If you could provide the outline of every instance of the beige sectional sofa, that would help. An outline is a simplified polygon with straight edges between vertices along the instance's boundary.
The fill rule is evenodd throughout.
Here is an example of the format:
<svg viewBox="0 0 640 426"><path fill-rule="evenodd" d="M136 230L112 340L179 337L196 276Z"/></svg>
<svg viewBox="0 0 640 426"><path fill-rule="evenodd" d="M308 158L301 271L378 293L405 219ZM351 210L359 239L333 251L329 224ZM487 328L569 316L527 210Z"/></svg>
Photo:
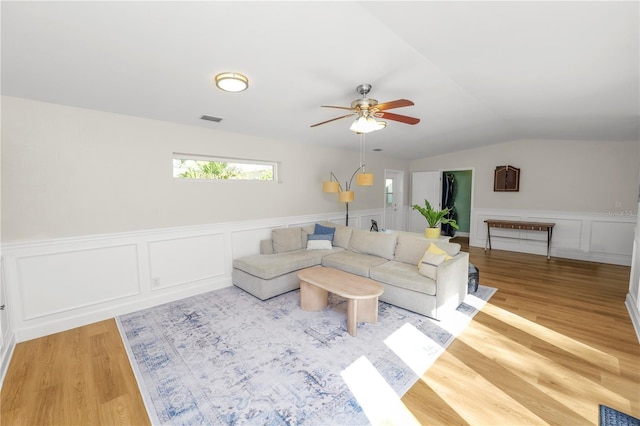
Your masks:
<svg viewBox="0 0 640 426"><path fill-rule="evenodd" d="M311 235L315 235L316 225L274 229L271 239L261 241L260 254L233 259L232 283L262 300L299 288L297 273L300 269L320 265L333 268L372 279L384 285L384 292L379 300L440 320L444 314L455 309L463 300L467 292L468 268L469 258L468 253L460 252L460 244L430 241L419 234L404 232L372 232L354 229L328 222L320 222L321 227L335 228L333 239L326 249L307 249L307 242ZM432 243L452 257L436 266L426 266L434 269L427 276L419 269L425 253Z"/></svg>

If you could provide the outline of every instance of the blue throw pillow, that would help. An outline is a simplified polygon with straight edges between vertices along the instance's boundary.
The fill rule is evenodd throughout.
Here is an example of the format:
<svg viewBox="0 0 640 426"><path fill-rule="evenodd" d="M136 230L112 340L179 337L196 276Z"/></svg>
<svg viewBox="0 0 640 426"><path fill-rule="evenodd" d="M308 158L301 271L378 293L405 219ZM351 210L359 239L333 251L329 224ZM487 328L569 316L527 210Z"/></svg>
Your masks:
<svg viewBox="0 0 640 426"><path fill-rule="evenodd" d="M332 241L333 237L333 235L331 234L310 234L312 235L308 235L308 240L323 240Z"/></svg>
<svg viewBox="0 0 640 426"><path fill-rule="evenodd" d="M335 228L333 227L327 227L316 223L315 225L315 229L314 234L329 234L333 237L335 233Z"/></svg>

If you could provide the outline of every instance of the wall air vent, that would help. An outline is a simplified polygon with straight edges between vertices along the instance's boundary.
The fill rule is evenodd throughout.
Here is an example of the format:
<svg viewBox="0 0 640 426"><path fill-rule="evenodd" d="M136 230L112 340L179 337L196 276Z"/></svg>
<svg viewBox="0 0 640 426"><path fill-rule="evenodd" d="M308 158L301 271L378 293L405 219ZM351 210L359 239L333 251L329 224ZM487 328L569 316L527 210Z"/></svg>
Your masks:
<svg viewBox="0 0 640 426"><path fill-rule="evenodd" d="M208 115L204 115L200 118L203 120L211 121L216 122L218 122L222 121L222 118L217 117Z"/></svg>

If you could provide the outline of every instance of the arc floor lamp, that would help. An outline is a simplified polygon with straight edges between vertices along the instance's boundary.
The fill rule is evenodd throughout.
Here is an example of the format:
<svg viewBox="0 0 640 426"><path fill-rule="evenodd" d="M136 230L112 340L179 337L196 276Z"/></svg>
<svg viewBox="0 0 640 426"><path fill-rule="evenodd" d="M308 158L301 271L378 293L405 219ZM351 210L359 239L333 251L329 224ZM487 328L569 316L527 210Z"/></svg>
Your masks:
<svg viewBox="0 0 640 426"><path fill-rule="evenodd" d="M366 172L366 167L364 162L365 152L365 137L364 133L359 133L360 139L360 165L353 173L350 179L346 181L344 186L341 185L338 179L333 172L330 172L330 176L328 181L323 181L323 192L332 193L338 193L338 201L345 203L346 211L345 225L348 226L349 216L349 203L354 201L354 191L350 188L352 188L353 179L356 178L356 184L359 186L373 186L374 177L373 174Z"/></svg>

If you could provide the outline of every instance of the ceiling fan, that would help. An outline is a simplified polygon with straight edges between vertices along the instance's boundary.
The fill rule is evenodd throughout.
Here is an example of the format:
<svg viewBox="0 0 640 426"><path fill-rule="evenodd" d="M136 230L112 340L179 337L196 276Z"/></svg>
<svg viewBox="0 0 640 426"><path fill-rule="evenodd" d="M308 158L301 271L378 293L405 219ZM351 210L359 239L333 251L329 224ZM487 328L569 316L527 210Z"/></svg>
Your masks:
<svg viewBox="0 0 640 426"><path fill-rule="evenodd" d="M356 87L356 92L363 97L353 101L350 107L334 106L328 106L324 105L321 107L350 110L351 113L311 125L310 127L314 127L352 116L357 116L350 129L358 133L365 133L386 127L386 122L380 121L376 121L375 118L382 118L412 125L419 123L420 119L403 115L388 112L386 110L415 105L412 101L405 99L400 99L379 104L377 100L366 97L372 88L372 84L362 84Z"/></svg>

